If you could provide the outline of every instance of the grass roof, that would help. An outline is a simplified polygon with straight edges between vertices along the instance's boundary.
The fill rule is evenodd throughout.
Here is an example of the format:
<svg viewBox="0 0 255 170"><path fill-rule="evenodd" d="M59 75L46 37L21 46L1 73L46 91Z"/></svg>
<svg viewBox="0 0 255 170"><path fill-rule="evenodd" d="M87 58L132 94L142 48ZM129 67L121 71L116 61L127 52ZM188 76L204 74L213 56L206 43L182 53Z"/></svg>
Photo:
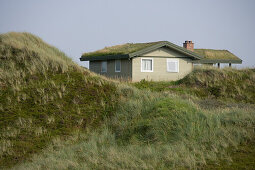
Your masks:
<svg viewBox="0 0 255 170"><path fill-rule="evenodd" d="M136 52L148 47L152 46L165 41L157 41L159 42L140 43L128 43L120 45L110 46L112 47L106 47L102 49L92 52L83 53L82 58L93 57L103 56L118 55L124 55ZM204 49L194 49L194 52L200 56L204 56L203 60L236 60L240 61L240 59L236 56L227 50L222 50Z"/></svg>
<svg viewBox="0 0 255 170"><path fill-rule="evenodd" d="M110 46L112 47L106 47L102 49L92 52L85 53L81 56L83 57L100 56L117 55L123 55L132 53L143 49L157 44L165 41L158 41L158 42L140 43L128 43L120 45Z"/></svg>
<svg viewBox="0 0 255 170"><path fill-rule="evenodd" d="M240 60L240 58L239 58L227 50L222 50L206 49L194 49L194 52L202 56L204 56L204 58L203 60L209 59L207 60Z"/></svg>

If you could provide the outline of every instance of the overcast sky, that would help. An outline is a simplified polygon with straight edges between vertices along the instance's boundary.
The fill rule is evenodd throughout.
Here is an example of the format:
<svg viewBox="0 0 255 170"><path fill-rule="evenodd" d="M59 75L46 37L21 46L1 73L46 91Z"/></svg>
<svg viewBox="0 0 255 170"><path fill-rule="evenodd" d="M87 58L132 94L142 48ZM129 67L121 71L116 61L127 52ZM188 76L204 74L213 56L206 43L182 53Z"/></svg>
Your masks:
<svg viewBox="0 0 255 170"><path fill-rule="evenodd" d="M87 65L87 63L78 61L83 52L89 52L109 46L131 42L147 42L165 40L181 46L185 40L193 40L196 48L226 49L232 52L243 60L242 67L255 67L255 0L124 0L21 0L0 0L0 33L5 33L10 31L23 32L30 32L40 37L48 43L55 46L64 52L80 65Z"/></svg>

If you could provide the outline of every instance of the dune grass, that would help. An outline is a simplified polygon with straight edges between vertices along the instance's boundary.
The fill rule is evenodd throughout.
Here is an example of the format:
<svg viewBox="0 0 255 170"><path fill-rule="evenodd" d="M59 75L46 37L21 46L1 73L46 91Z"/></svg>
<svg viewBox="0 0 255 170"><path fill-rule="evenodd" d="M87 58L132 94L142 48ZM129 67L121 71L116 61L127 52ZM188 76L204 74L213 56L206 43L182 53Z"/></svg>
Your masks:
<svg viewBox="0 0 255 170"><path fill-rule="evenodd" d="M237 69L229 68L219 69L211 67L200 67L195 69L192 73L188 75L184 78L178 81L172 82L162 82L144 81L132 84L136 87L140 89L150 89L151 91L162 92L173 92L180 95L184 95L186 94L194 96L205 99L206 98L215 99L225 101L235 102L242 103L240 102L255 104L255 69Z"/></svg>
<svg viewBox="0 0 255 170"><path fill-rule="evenodd" d="M113 83L100 78L81 68L75 64L63 53L45 43L39 38L28 33L9 33L0 35L0 99L0 168L12 166L21 161L28 159L32 154L37 153L46 147L54 138L58 137L65 139L72 135L75 130L85 130L87 126L98 127L105 117L111 115L114 110L116 101L115 96L116 87Z"/></svg>
<svg viewBox="0 0 255 170"><path fill-rule="evenodd" d="M231 157L232 161L221 160L221 161L216 164L212 162L213 163L207 162L209 163L205 166L202 166L201 169L203 168L204 169L246 169L250 170L254 169L255 165L255 140L253 139L254 140L239 145L237 149L232 149L231 147L228 151L229 154L231 154Z"/></svg>
<svg viewBox="0 0 255 170"><path fill-rule="evenodd" d="M163 95L160 93L152 93L148 91L142 91L123 85L118 85L118 92L121 96L116 112L110 120L109 118L99 130L90 132L88 136L79 135L80 139L72 144L61 142L51 146L44 153L37 155L29 162L16 166L14 169L80 169L162 169L195 168L204 166L208 162L215 163L221 160L230 161L231 159L227 152L228 148L236 148L241 144L251 140L254 136L255 118L254 110L250 109L227 108L223 110L216 110L210 111L202 109L197 105L188 100L181 99L180 97L171 95Z"/></svg>

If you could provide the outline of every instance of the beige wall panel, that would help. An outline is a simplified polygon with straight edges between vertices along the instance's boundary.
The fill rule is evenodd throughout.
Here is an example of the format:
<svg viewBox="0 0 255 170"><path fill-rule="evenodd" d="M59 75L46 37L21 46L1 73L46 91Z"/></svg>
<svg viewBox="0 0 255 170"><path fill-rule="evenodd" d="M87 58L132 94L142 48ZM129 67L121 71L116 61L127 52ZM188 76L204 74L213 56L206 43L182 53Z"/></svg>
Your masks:
<svg viewBox="0 0 255 170"><path fill-rule="evenodd" d="M141 72L141 58L147 58L145 57L137 57L132 59L132 81L136 82L141 80L143 79L147 80L160 81L172 81L177 80L182 78L192 71L193 67L191 61L191 59L187 58L177 58L179 61L179 73L167 72L167 57L153 57L153 72ZM149 58L151 57L146 57Z"/></svg>
<svg viewBox="0 0 255 170"><path fill-rule="evenodd" d="M165 47L161 47L163 48L160 48L156 50L143 55L141 56L147 56L162 57L171 57L169 58L176 57L185 57L183 58L187 57L185 55L178 52Z"/></svg>
<svg viewBox="0 0 255 170"><path fill-rule="evenodd" d="M101 61L90 61L90 70L94 72L108 77L115 78L127 79L131 79L132 73L132 64L131 60L126 59L122 59L121 62L121 72L115 72L115 60L108 60L107 63L107 71L106 73L102 73L101 70Z"/></svg>

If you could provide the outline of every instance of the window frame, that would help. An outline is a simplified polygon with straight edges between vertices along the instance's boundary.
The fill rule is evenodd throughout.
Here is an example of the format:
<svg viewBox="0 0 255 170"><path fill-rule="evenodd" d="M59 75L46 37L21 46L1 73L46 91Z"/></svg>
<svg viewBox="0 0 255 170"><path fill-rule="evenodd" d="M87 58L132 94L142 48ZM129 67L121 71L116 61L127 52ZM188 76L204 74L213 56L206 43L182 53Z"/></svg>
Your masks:
<svg viewBox="0 0 255 170"><path fill-rule="evenodd" d="M153 72L154 68L153 70L154 66L153 68L154 62L153 58L141 58L141 72ZM143 60L151 60L152 62L152 70L143 70Z"/></svg>
<svg viewBox="0 0 255 170"><path fill-rule="evenodd" d="M107 65L107 61L101 61L101 73L107 73ZM106 70L104 71L103 71L102 67L103 69L103 63L106 63Z"/></svg>
<svg viewBox="0 0 255 170"><path fill-rule="evenodd" d="M166 71L170 73L179 73L179 59L173 58L167 58L166 61L166 67L167 67ZM168 64L169 62L173 62L177 63L177 69L174 70L176 71L169 70Z"/></svg>
<svg viewBox="0 0 255 170"><path fill-rule="evenodd" d="M121 60L119 60L115 60L115 72L121 72ZM120 70L117 70L116 67L117 66L116 62L118 62L119 61L120 65Z"/></svg>

